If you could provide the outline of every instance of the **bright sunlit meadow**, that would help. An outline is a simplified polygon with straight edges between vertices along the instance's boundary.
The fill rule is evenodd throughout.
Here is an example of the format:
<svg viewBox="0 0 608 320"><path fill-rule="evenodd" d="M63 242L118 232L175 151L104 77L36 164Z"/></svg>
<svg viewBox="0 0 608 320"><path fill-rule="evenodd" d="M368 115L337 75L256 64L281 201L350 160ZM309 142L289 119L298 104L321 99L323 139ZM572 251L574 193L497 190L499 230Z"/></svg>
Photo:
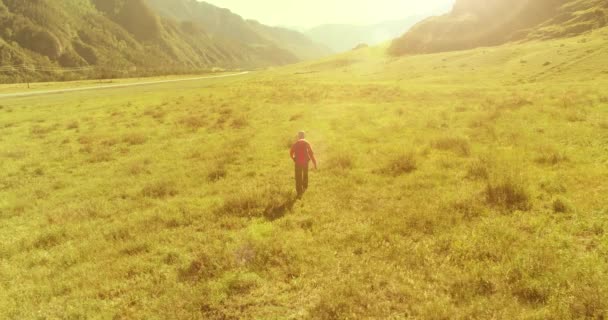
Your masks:
<svg viewBox="0 0 608 320"><path fill-rule="evenodd" d="M570 39L510 45L459 52L394 58L386 55L384 47L366 48L322 60L227 78L0 100L0 319L573 319L604 319L608 314L608 60L605 53L608 31L603 30ZM305 130L319 160L319 170L311 172L311 190L299 201L295 196L292 164L288 152L298 130Z"/></svg>

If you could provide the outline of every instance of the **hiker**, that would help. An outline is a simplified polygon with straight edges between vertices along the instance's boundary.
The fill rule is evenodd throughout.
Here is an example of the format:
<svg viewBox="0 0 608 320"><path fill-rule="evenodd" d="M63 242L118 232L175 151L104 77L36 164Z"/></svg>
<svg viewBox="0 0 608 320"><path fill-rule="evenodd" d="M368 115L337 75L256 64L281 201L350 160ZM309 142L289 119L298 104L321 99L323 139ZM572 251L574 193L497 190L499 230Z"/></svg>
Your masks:
<svg viewBox="0 0 608 320"><path fill-rule="evenodd" d="M309 143L305 139L305 132L298 132L298 141L295 142L291 148L290 155L295 164L295 170L296 190L299 198L301 197L308 188L308 177L309 161L312 160L315 169L317 169L317 163L312 149Z"/></svg>

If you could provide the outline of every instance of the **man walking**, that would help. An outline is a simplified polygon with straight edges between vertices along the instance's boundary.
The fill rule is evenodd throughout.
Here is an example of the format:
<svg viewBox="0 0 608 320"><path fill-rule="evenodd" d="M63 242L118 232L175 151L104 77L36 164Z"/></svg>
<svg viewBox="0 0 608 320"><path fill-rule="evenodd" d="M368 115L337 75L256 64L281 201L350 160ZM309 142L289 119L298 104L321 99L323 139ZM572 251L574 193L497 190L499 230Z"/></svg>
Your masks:
<svg viewBox="0 0 608 320"><path fill-rule="evenodd" d="M295 170L296 190L299 198L301 197L308 188L308 169L310 160L312 160L315 169L317 169L317 163L312 149L309 143L305 139L305 132L298 132L298 141L293 144L290 151L290 156L295 164Z"/></svg>

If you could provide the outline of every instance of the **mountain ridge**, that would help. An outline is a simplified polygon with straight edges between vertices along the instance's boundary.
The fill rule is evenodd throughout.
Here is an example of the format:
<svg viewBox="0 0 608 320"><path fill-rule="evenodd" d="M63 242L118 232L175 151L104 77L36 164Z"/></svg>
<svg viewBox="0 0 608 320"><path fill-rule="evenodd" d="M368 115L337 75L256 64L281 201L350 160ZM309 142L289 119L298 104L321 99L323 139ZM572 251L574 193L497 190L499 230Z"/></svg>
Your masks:
<svg viewBox="0 0 608 320"><path fill-rule="evenodd" d="M245 19L228 9L217 7L204 1L186 0L173 1L163 0L146 0L153 7L163 16L182 22L192 22L200 24L203 29L213 36L234 41L245 42L254 46L262 44L280 46L293 54L300 60L305 60L319 58L331 53L329 49L314 42L301 33L283 28L264 25L257 21L249 19Z"/></svg>
<svg viewBox="0 0 608 320"><path fill-rule="evenodd" d="M457 0L451 12L441 16L432 17L420 22L399 38L393 41L389 51L392 55L397 55L440 52L471 49L477 47L501 45L508 42L538 39L547 39L574 36L588 31L606 26L608 22L608 2L601 0L539 0L535 1L525 0L508 1L504 0Z"/></svg>

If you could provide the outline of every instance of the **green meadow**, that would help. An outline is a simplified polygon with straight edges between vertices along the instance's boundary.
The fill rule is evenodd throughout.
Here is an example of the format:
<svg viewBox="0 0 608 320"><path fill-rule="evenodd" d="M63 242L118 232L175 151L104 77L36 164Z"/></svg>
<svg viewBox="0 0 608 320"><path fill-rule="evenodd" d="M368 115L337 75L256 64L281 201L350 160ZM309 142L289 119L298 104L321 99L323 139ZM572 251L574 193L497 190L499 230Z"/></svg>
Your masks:
<svg viewBox="0 0 608 320"><path fill-rule="evenodd" d="M604 28L591 34L563 40L531 42L457 52L396 58L386 55L386 47L365 48L322 60L256 72L236 77L0 100L0 319L605 319L608 313L608 29ZM302 200L296 200L289 149L298 130L305 130L319 160L319 170L311 173L311 188ZM3 94L22 89L0 88ZM66 84L46 84L45 90Z"/></svg>

